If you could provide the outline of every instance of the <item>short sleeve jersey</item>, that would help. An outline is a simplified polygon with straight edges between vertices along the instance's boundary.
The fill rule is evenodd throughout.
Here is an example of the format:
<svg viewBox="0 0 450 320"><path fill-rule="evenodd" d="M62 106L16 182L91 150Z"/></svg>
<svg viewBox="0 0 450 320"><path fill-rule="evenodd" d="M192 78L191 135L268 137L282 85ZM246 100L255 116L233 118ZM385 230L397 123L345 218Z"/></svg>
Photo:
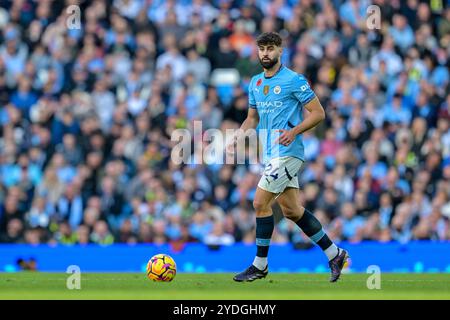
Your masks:
<svg viewBox="0 0 450 320"><path fill-rule="evenodd" d="M273 158L287 156L292 156L304 160L304 148L301 135L297 135L296 139L288 146L284 146L275 141L282 133L277 129L284 129L289 130L299 124L303 119L303 107L308 103L316 96L303 75L297 73L282 65L278 71L271 77L266 77L264 72L254 76L251 80L249 87L249 107L256 109L259 115L259 126L258 124L259 135L262 141L264 153L264 162L270 161Z"/></svg>

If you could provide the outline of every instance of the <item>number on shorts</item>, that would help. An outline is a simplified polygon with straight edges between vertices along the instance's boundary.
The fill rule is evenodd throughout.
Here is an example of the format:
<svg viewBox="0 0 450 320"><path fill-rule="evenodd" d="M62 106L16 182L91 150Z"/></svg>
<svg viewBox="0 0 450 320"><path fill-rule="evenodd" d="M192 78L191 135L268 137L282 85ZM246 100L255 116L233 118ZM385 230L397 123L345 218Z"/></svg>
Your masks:
<svg viewBox="0 0 450 320"><path fill-rule="evenodd" d="M272 163L269 163L266 167L264 174L265 176L269 176L273 178L273 180L276 180L278 177L278 167L276 167L272 169L273 166Z"/></svg>

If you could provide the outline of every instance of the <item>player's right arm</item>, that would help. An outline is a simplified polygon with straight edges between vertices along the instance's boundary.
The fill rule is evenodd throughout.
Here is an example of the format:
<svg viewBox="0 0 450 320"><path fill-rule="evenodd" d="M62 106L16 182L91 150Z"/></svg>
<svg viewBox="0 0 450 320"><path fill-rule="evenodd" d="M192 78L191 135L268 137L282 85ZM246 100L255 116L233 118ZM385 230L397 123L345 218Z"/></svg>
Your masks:
<svg viewBox="0 0 450 320"><path fill-rule="evenodd" d="M246 118L241 125L239 130L237 130L229 144L227 146L227 152L229 153L233 153L234 151L234 147L235 147L240 136L240 135L244 135L247 130L250 129L254 129L258 126L259 120L259 115L256 108L252 107L249 107L247 116Z"/></svg>
<svg viewBox="0 0 450 320"><path fill-rule="evenodd" d="M246 118L242 124L241 125L240 129L244 131L248 130L249 129L255 129L257 126L259 122L259 115L256 108L249 107L251 108L248 109L248 113Z"/></svg>
<svg viewBox="0 0 450 320"><path fill-rule="evenodd" d="M255 129L259 122L259 115L257 111L255 98L254 94L253 89L254 78L253 77L249 84L248 93L248 101L249 107L247 117L241 125L239 130L234 134L231 140L228 144L226 149L228 153L233 153L238 140L241 135L245 135L245 132L249 129Z"/></svg>
<svg viewBox="0 0 450 320"><path fill-rule="evenodd" d="M244 131L244 132L249 129L255 129L257 126L259 122L259 115L257 111L256 104L257 106L256 100L254 94L254 82L255 78L252 78L252 79L249 86L248 96L248 100L249 108L247 117L240 127L240 129ZM258 81L261 82L261 80ZM259 84L258 82L257 85Z"/></svg>

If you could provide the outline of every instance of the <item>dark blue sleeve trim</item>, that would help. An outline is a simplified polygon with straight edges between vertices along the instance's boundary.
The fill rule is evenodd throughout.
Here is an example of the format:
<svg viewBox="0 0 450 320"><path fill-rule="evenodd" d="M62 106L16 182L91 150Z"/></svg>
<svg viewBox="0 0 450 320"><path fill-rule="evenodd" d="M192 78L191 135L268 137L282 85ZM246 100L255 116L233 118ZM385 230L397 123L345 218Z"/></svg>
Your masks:
<svg viewBox="0 0 450 320"><path fill-rule="evenodd" d="M302 104L305 105L309 103L309 102L313 100L316 96L314 93L311 98Z"/></svg>

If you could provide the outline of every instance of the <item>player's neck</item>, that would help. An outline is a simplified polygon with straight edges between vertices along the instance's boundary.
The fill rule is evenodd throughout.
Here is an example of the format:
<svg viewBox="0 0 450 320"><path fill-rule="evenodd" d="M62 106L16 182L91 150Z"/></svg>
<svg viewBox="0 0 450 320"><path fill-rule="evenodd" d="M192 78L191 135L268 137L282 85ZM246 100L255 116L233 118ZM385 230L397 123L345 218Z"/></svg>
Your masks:
<svg viewBox="0 0 450 320"><path fill-rule="evenodd" d="M268 69L265 69L264 67L264 75L266 78L270 78L272 77L281 69L282 65L280 61L279 60L277 64L275 64L272 68Z"/></svg>

